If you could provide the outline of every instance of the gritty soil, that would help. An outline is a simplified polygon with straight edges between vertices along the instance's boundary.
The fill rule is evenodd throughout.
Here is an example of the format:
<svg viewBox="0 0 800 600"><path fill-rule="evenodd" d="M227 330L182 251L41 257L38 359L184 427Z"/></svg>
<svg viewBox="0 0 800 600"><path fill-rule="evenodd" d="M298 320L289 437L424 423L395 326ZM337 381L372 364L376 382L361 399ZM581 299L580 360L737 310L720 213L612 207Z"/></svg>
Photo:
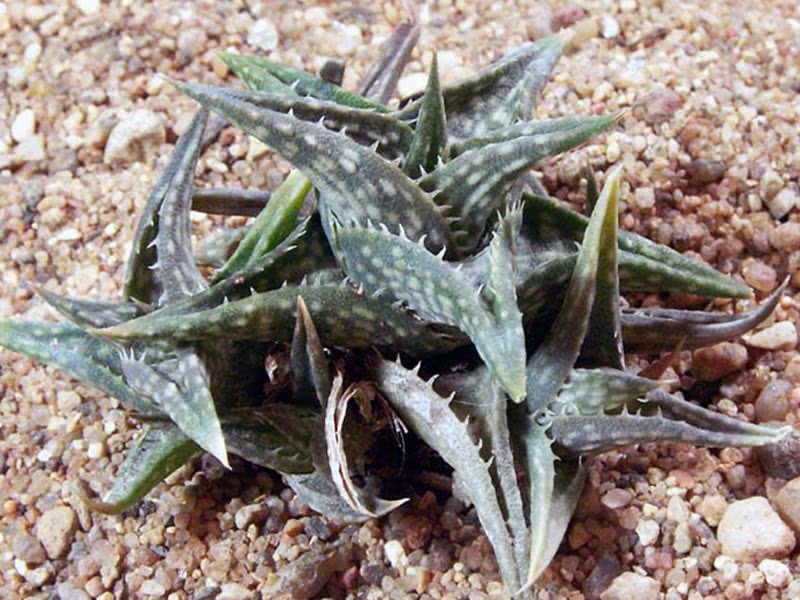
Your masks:
<svg viewBox="0 0 800 600"><path fill-rule="evenodd" d="M713 302L718 311L745 310L790 276L790 286L774 315L750 338L698 353L682 352L671 374L688 398L749 421L798 421L800 370L797 336L800 242L798 171L800 164L800 17L795 1L647 2L640 0L594 0L576 3L444 0L420 7L423 35L399 88L404 94L419 91L435 48L444 80L454 80L529 40L571 25L577 34L572 48L560 62L538 110L540 117L629 110L616 130L540 168L550 192L581 207L581 168L588 160L601 176L612 164L625 164L620 225L710 263L755 288L754 301ZM108 488L138 428L117 402L31 361L3 351L0 357L0 581L3 598L102 598L237 599L311 596L370 598L506 598L492 554L473 511L458 499L420 488L409 505L383 519L352 525L323 520L303 505L276 475L237 461L230 473L208 458L195 461L154 490L142 504L115 518L89 512L75 494L74 481L84 480L98 495ZM213 84L235 82L214 52L223 49L268 53L274 59L316 71L328 56L346 60L345 86L353 87L404 10L400 2L166 1L0 2L0 317L56 318L35 293L36 287L93 298L118 298L136 217L177 136L185 129L195 107L155 74ZM719 599L800 598L800 574L794 529L800 527L800 479L800 466L780 455L759 460L751 450L705 450L682 445L645 444L596 457L578 512L558 555L546 573L541 598ZM275 189L289 166L231 127L204 153L197 170L198 185ZM702 308L707 301L682 295L629 297L636 304ZM195 214L192 219L197 243L218 226L245 221ZM633 370L654 357L628 357Z"/></svg>

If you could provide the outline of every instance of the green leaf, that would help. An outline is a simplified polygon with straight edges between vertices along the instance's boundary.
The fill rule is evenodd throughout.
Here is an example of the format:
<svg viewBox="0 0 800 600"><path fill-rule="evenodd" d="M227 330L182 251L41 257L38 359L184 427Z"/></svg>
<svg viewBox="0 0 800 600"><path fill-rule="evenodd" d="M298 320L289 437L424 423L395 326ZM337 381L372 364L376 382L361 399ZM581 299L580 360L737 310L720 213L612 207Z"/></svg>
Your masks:
<svg viewBox="0 0 800 600"><path fill-rule="evenodd" d="M276 427L258 418L253 418L253 410L244 410L227 415L222 419L222 429L226 445L230 452L262 467L273 469L285 474L300 474L312 472L313 468L310 450L307 445L299 444L285 435Z"/></svg>
<svg viewBox="0 0 800 600"><path fill-rule="evenodd" d="M107 514L118 514L129 508L144 498L146 494L167 477L202 452L201 448L188 438L176 427L169 423L147 426L141 433L127 454L124 462L119 469L111 489L104 495L102 500L91 499L85 495L84 499L91 509Z"/></svg>
<svg viewBox="0 0 800 600"><path fill-rule="evenodd" d="M227 91L203 86L182 86L181 89L189 96L227 118L245 131L269 145L307 174L320 193L321 214L326 215L331 210L341 221L365 224L369 218L395 228L402 225L410 235L417 237L427 233L431 248L435 250L453 246L449 227L431 199L393 164L353 141L320 125L310 124L285 114L257 106L238 98Z"/></svg>
<svg viewBox="0 0 800 600"><path fill-rule="evenodd" d="M443 92L448 122L448 135L454 139L463 139L484 135L493 130L513 124L517 119L528 120L533 116L537 97L544 87L555 64L564 49L567 39L564 35L559 34L526 45L470 77L445 88ZM399 113L405 118L412 119L417 115L421 102L416 102Z"/></svg>
<svg viewBox="0 0 800 600"><path fill-rule="evenodd" d="M227 453L221 427L210 390L208 376L205 366L191 349L178 349L172 358L160 360L157 364L149 364L145 362L146 356L137 360L133 355L123 355L120 361L127 384L138 393L158 404L184 433L204 449L216 457L223 465L228 466Z"/></svg>
<svg viewBox="0 0 800 600"><path fill-rule="evenodd" d="M46 302L60 313L76 324L83 327L107 327L140 316L143 312L141 307L134 302L92 300L66 297L40 288L37 292Z"/></svg>
<svg viewBox="0 0 800 600"><path fill-rule="evenodd" d="M297 300L297 318L291 345L290 359L294 385L294 397L304 403L318 403L324 409L331 393L332 379L326 356L312 318L302 297L298 295Z"/></svg>
<svg viewBox="0 0 800 600"><path fill-rule="evenodd" d="M545 339L528 362L527 396L529 414L538 415L556 396L573 367L587 331L596 294L598 265L602 248L612 241L615 233L620 169L609 176L587 227L571 280L561 309Z"/></svg>
<svg viewBox="0 0 800 600"><path fill-rule="evenodd" d="M414 135L405 158L404 170L410 177L417 178L423 172L433 172L440 160L447 161L447 135L445 109L438 74L437 60L434 54L430 69L426 90L422 99L419 113L414 130Z"/></svg>
<svg viewBox="0 0 800 600"><path fill-rule="evenodd" d="M599 197L597 182L590 164L587 162L584 169L584 172L587 183L587 188L584 209L589 216L594 208ZM541 196L538 192L534 191L534 193Z"/></svg>
<svg viewBox="0 0 800 600"><path fill-rule="evenodd" d="M463 153L420 180L418 185L424 190L430 192L438 205L450 207L449 215L458 219L455 226L469 233L466 239L461 238L460 242L465 249L472 249L478 241L491 214L501 208L507 193L531 167L543 159L576 147L612 126L618 118L618 114L601 117L589 117L565 122L563 127L557 127L545 132L519 136Z"/></svg>
<svg viewBox="0 0 800 600"><path fill-rule="evenodd" d="M225 52L218 52L218 55L237 77L243 81L250 89L261 91L276 93L282 93L286 95L296 95L295 89L284 83L257 62L254 57L246 56Z"/></svg>
<svg viewBox="0 0 800 600"><path fill-rule="evenodd" d="M435 329L387 299L366 296L351 286L339 284L292 286L253 295L244 299L182 315L153 313L110 328L97 331L100 335L120 339L153 339L194 340L225 338L287 342L291 340L296 317L296 298L300 294L305 300L323 343L326 347L365 348L375 346L391 348L401 347L410 355L426 355L445 351L464 344L466 340L451 329Z"/></svg>
<svg viewBox="0 0 800 600"><path fill-rule="evenodd" d="M294 227L306 196L311 189L311 183L301 172L293 171L275 192L266 206L255 220L231 257L221 269L215 273L212 283L215 283L246 269L273 249L289 235Z"/></svg>
<svg viewBox="0 0 800 600"><path fill-rule="evenodd" d="M420 25L416 21L404 20L396 25L389 38L384 44L380 56L364 76L359 86L359 94L363 97L385 105L391 99L395 92L397 83L419 38L420 32Z"/></svg>
<svg viewBox="0 0 800 600"><path fill-rule="evenodd" d="M574 369L568 379L558 393L557 404L553 412L588 416L601 415L607 412L614 411L660 387L660 382L647 379L612 369L599 368L595 369Z"/></svg>
<svg viewBox="0 0 800 600"><path fill-rule="evenodd" d="M207 110L201 110L195 116L187 130L178 141L167 166L158 181L146 205L138 225L128 266L125 288L125 297L149 304L164 304L206 288L205 281L195 265L191 249L189 212L192 200L192 187L195 167L200 150L203 133L208 114Z"/></svg>
<svg viewBox="0 0 800 600"><path fill-rule="evenodd" d="M618 269L618 223L617 210L619 190L619 183L617 173L613 172L608 176L612 187L610 193L617 197L612 201L614 207L608 210L603 225L603 241L600 247L598 257L594 300L587 330L582 346L581 355L592 361L593 366L606 366L621 370L625 368L624 361L623 338L621 328L620 303L620 283Z"/></svg>
<svg viewBox="0 0 800 600"><path fill-rule="evenodd" d="M299 96L309 96L322 100L327 100L343 106L365 109L369 109L376 112L388 112L387 108L381 104L362 97L323 80L307 72L291 68L260 57L220 53L221 57L236 74L252 88L274 90L274 82L269 76L292 88Z"/></svg>
<svg viewBox="0 0 800 600"><path fill-rule="evenodd" d="M669 248L632 233L619 231L619 273L623 289L630 291L676 291L712 297L725 297L748 298L751 294L748 287L722 274L710 267L680 254ZM588 222L586 217L559 205L554 200L523 193L525 205L523 232L526 237L544 242L555 239L580 242Z"/></svg>
<svg viewBox="0 0 800 600"><path fill-rule="evenodd" d="M631 353L653 353L671 350L681 343L686 350L711 345L736 338L752 329L769 317L780 300L788 283L788 278L757 308L739 314L710 313L705 311L698 311L652 308L640 309L625 309L622 313L622 329L626 347Z"/></svg>
<svg viewBox="0 0 800 600"><path fill-rule="evenodd" d="M494 550L503 579L512 590L519 588L519 580L512 544L491 478L488 464L481 458L479 446L472 440L466 424L458 419L449 407L449 401L436 393L428 382L421 379L413 372L396 363L381 361L375 370L376 382L387 399L403 420L426 443L439 453L442 458L453 468L465 483L467 491Z"/></svg>
<svg viewBox="0 0 800 600"><path fill-rule="evenodd" d="M510 312L506 319L499 320L484 303L468 278L417 243L385 231L363 228L337 227L334 234L336 247L341 254L345 271L355 281L362 284L370 294L386 289L395 299L403 301L424 318L459 328L469 336L481 357L509 394L516 401L521 401L525 394L524 338L519 318L516 326L508 326L515 316L505 302L502 310Z"/></svg>
<svg viewBox="0 0 800 600"><path fill-rule="evenodd" d="M15 320L0 320L0 345L12 351L26 355L42 363L50 365L79 380L116 398L129 408L143 414L159 414L160 410L155 403L130 388L123 378L119 350L111 344L91 336L76 326L68 323L27 322Z"/></svg>

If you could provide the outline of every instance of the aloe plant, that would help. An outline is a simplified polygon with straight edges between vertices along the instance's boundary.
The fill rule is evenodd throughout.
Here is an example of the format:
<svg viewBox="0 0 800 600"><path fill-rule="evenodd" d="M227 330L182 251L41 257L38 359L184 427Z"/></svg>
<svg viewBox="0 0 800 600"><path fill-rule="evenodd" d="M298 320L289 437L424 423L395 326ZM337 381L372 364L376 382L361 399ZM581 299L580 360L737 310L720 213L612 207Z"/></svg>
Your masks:
<svg viewBox="0 0 800 600"><path fill-rule="evenodd" d="M346 520L384 515L405 500L380 498L380 479L363 458L377 423L398 431L398 419L441 455L465 486L494 549L504 581L514 596L526 597L556 551L584 485L586 456L639 441L680 441L713 446L767 444L786 433L730 419L663 390L660 383L625 371L625 350L648 353L713 343L740 335L767 317L780 297L782 287L759 308L741 315L714 315L699 311L621 308L622 291L678 291L711 297L746 298L751 292L743 284L647 239L616 229L621 170L608 172L601 193L590 176L587 218L549 198L530 168L618 125L620 115L533 119L536 100L567 41L563 34L528 45L456 85L441 85L434 58L424 93L398 110L386 104L418 33L417 25L404 23L358 93L260 57L222 56L249 89L222 88L176 82L179 89L202 105L189 130L181 137L145 208L135 235L122 299L113 302L72 299L42 290L42 297L70 321L63 324L0 320L0 342L115 396L146 423L109 492L86 500L99 511L119 512L134 504L170 473L204 451L227 465L230 453L283 473L288 484L315 510ZM209 110L269 145L298 168L274 193L193 189L193 175ZM193 207L213 213L259 215L246 229L227 231L198 256L191 250L189 210ZM267 381L263 358L287 352L290 378ZM218 266L211 278L204 278L196 262ZM469 368L451 370L455 357ZM355 484L357 471L369 485Z"/></svg>

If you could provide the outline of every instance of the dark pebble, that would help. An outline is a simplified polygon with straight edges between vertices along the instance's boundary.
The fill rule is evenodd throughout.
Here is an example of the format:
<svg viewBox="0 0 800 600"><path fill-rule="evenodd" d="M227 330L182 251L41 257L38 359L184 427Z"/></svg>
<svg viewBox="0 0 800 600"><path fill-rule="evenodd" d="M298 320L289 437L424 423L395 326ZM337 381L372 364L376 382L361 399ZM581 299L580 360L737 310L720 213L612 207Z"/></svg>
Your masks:
<svg viewBox="0 0 800 600"><path fill-rule="evenodd" d="M719 181L724 175L726 171L726 166L723 161L703 159L697 159L690 162L686 168L691 180L691 183L695 185L705 185Z"/></svg>

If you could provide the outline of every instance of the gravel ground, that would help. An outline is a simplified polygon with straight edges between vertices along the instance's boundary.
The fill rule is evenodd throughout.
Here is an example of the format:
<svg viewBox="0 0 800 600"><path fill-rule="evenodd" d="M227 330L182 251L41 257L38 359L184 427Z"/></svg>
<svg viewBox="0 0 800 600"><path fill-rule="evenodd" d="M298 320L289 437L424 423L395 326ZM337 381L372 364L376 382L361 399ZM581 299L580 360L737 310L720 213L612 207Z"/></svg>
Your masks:
<svg viewBox="0 0 800 600"><path fill-rule="evenodd" d="M542 1L443 0L422 6L423 35L400 87L406 93L418 90L435 47L444 79L455 79L526 41L571 24L577 32L575 46L559 64L540 108L541 116L631 109L617 130L543 168L545 183L558 197L580 201L580 168L587 157L599 172L620 161L626 165L621 225L696 256L749 283L762 299L788 274L792 284L773 317L748 339L681 356L673 374L689 396L751 421L798 421L800 358L797 351L800 227L798 172L800 165L800 16L795 2L685 2L589 1L552 8ZM89 513L74 494L74 480L86 480L98 494L108 487L137 428L115 401L21 357L0 351L0 587L7 598L209 598L228 599L306 597L320 580L323 597L394 598L506 598L489 545L472 511L458 500L424 493L385 519L354 525L327 522L312 514L274 475L238 462L230 473L210 460L198 460L162 484L141 505L116 518ZM329 55L347 59L346 85L353 85L403 11L400 2L178 1L145 2L0 2L0 316L54 318L34 293L35 285L73 295L110 298L118 295L136 216L176 137L187 124L194 107L155 74L211 83L232 80L214 51L228 48L266 52L281 61L314 69ZM561 551L547 573L541 598L678 599L800 598L800 567L794 547L800 521L800 465L782 455L760 456L746 450L707 451L680 445L643 445L594 459L589 484ZM242 134L229 128L199 161L200 182L273 189L289 167ZM631 298L638 303L699 307L706 302L676 296ZM198 240L222 221L199 214L193 219ZM732 302L717 302L718 310L732 310Z"/></svg>

